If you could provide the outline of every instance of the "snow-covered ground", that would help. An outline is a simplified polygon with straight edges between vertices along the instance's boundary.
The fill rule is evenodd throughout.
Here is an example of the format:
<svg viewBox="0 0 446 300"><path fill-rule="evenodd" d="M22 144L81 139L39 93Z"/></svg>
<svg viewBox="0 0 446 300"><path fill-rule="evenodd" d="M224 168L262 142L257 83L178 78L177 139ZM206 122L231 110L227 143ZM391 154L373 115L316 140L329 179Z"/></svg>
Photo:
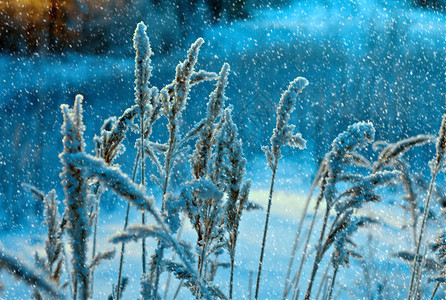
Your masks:
<svg viewBox="0 0 446 300"><path fill-rule="evenodd" d="M384 190L385 196L383 202L369 205L360 210L360 214L376 219L378 223L360 230L353 238L358 250L364 257L364 261L353 259L350 268L341 270L338 277L335 293L339 299L371 299L369 295L383 299L401 299L406 298L410 272L408 264L392 256L396 251L407 250L412 251L413 245L411 231L407 228L402 231L401 227L410 221L410 215L399 207L397 203L403 203L399 189ZM292 160L284 159L279 166L277 178L276 192L274 196L265 256L260 299L277 299L281 297L290 252L297 224L304 205L311 178L303 174L314 173L315 164L302 164ZM249 275L252 270L254 289L265 216L265 210L245 212L242 219L237 249L234 294L236 299L248 299ZM35 224L22 230L4 235L1 240L4 248L26 262L32 263L34 251L42 252L44 248L45 228L44 224ZM116 246L109 243L108 238L118 231L122 230L125 207L125 201L116 199L112 211L102 210L99 221L99 252ZM141 258L140 243L127 243L124 270L124 275L129 277L129 284L124 295L124 299L137 299L140 290ZM269 172L265 167L264 157L257 157L250 166L247 176L255 180L250 200L265 207L267 203ZM118 255L112 261L102 263L95 272L94 299L104 299L110 294L112 285L117 279L117 269L119 260ZM3 272L0 279L7 285L1 299L27 299L31 290L26 285L16 282ZM223 291L227 291L229 273L227 269L220 268L215 282ZM190 224L186 223L182 237L193 244L196 236ZM301 288L305 288L311 270L312 256L303 269ZM297 256L299 259L303 242L311 217L311 209L307 216ZM138 222L141 214L132 208L130 216L131 223ZM195 297L183 288L178 299L192 299ZM426 297L432 291L433 283L422 287ZM431 239L438 226L430 226L426 236ZM179 282L173 279L169 294L171 298ZM314 254L314 245L318 230L315 230L310 249L310 255ZM156 248L155 240L149 240L148 244L149 254ZM318 274L319 281L328 262L326 257ZM436 299L444 297L444 291L440 290ZM315 228L320 228L321 215ZM293 275L298 267L295 261ZM221 260L229 260L225 254ZM434 203L434 210L439 208ZM167 280L165 274L162 280Z"/></svg>

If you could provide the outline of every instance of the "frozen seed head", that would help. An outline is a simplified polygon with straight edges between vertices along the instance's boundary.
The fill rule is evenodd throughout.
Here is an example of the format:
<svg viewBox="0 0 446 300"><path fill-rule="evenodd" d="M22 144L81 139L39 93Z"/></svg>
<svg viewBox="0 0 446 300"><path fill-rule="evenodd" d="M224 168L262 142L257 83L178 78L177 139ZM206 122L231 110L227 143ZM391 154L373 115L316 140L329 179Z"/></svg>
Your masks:
<svg viewBox="0 0 446 300"><path fill-rule="evenodd" d="M446 149L446 114L444 114L439 132L439 135L436 146L436 157L435 161L434 170L436 170L440 169L443 162Z"/></svg>
<svg viewBox="0 0 446 300"><path fill-rule="evenodd" d="M305 87L309 84L309 82L306 78L302 77L298 77L290 84L290 88L294 90L297 94L302 92Z"/></svg>
<svg viewBox="0 0 446 300"><path fill-rule="evenodd" d="M190 63L195 63L198 57L198 53L200 48L204 43L204 39L200 37L194 42L188 52L188 58L187 62ZM187 63L186 65L188 65Z"/></svg>
<svg viewBox="0 0 446 300"><path fill-rule="evenodd" d="M58 203L56 193L54 189L53 188L44 198L44 202L45 206L44 211L45 220L46 220L48 226L49 236L56 236L58 230L59 224Z"/></svg>
<svg viewBox="0 0 446 300"><path fill-rule="evenodd" d="M66 206L66 219L69 225L67 229L70 243L73 250L72 262L73 268L73 276L79 283L80 298L89 298L89 291L88 287L89 273L88 267L86 264L87 246L89 231L87 185L83 170L83 165L79 166L75 166L68 158L72 155L79 155L84 154L85 145L83 135L85 128L82 119L82 95L77 95L72 110L66 105L62 105L61 108L63 113L64 121L62 128L64 150L59 156L64 165L63 171L60 175L63 181L65 196L64 202Z"/></svg>
<svg viewBox="0 0 446 300"><path fill-rule="evenodd" d="M296 134L290 137L288 144L290 146L294 148L305 149L306 145L306 140L301 137L303 136L299 133Z"/></svg>
<svg viewBox="0 0 446 300"><path fill-rule="evenodd" d="M346 267L350 266L350 256L356 252L352 251L349 247L351 244L349 240L354 233L358 230L358 224L360 221L357 217L353 216L351 212L347 212L348 217L343 225L337 233L335 238L334 249L332 253L332 260L334 265Z"/></svg>
<svg viewBox="0 0 446 300"><path fill-rule="evenodd" d="M134 42L134 47L136 51L135 62L135 93L136 103L142 108L144 108L149 98L150 93L150 89L148 87L148 82L151 76L150 57L153 54L151 50L149 40L146 31L147 28L142 21L137 26L135 31L133 40Z"/></svg>
<svg viewBox="0 0 446 300"><path fill-rule="evenodd" d="M438 261L443 268L446 267L446 230L444 229L440 229L442 230L437 231L434 241L432 241L429 245L432 251L437 252L436 256Z"/></svg>
<svg viewBox="0 0 446 300"><path fill-rule="evenodd" d="M75 102L73 108L70 109L68 105L64 104L61 105L61 110L63 114L64 122L61 128L61 132L64 136L63 140L65 152L76 152L83 151L85 145L83 135L85 128L83 123L82 112L83 112L82 105L83 95L76 95Z"/></svg>
<svg viewBox="0 0 446 300"><path fill-rule="evenodd" d="M114 244L118 244L123 242L126 243L132 241L137 241L141 239L149 238L153 237L154 238L158 238L169 243L170 243L166 233L158 226L151 225L135 224L130 224L124 232L118 232L109 238L109 242Z"/></svg>
<svg viewBox="0 0 446 300"><path fill-rule="evenodd" d="M180 115L177 118L181 115L181 111L184 109L187 102L188 97L191 83L190 82L191 77L194 72L194 67L197 61L198 57L199 50L204 41L201 37L193 43L188 51L187 59L183 62L177 65L176 70L174 94L175 95L174 100L172 104L167 106L170 110L169 115L171 115L170 118L175 118L176 114Z"/></svg>
<svg viewBox="0 0 446 300"><path fill-rule="evenodd" d="M336 203L335 208L337 212L342 212L348 209L356 208L360 208L364 204L370 202L376 202L381 200L381 196L374 191L375 188L388 185L394 181L401 175L401 171L381 171L364 177L360 175L356 177L359 182L354 185L348 192L348 194L351 194L351 197L344 201ZM354 176L350 179L355 179Z"/></svg>
<svg viewBox="0 0 446 300"><path fill-rule="evenodd" d="M146 196L145 188L135 184L129 176L122 172L120 168L108 165L102 158L97 158L83 152L81 153L72 154L68 153L62 156L65 161L77 168L82 168L86 176L95 176L104 186L113 190L123 197L128 199L132 205L136 206L140 210L146 210L153 213L153 197Z"/></svg>
<svg viewBox="0 0 446 300"><path fill-rule="evenodd" d="M396 170L392 170L394 171L387 171L377 172L368 176L365 177L365 180L370 183L373 187L385 186L390 184L394 181L400 176L401 176L401 172Z"/></svg>
<svg viewBox="0 0 446 300"><path fill-rule="evenodd" d="M112 249L107 250L104 252L99 252L93 259L90 264L90 269L95 268L103 261L105 260L109 260L113 259L116 253L116 249L114 248Z"/></svg>
<svg viewBox="0 0 446 300"><path fill-rule="evenodd" d="M124 147L121 143L125 137L128 129L131 125L133 119L136 115L138 111L139 107L137 105L133 105L133 106L127 109L122 116L120 116L118 120L116 117L112 117L105 120L103 125L101 128L101 137L95 137L95 139L98 144L99 155L109 164L111 163L113 159L117 156Z"/></svg>
<svg viewBox="0 0 446 300"><path fill-rule="evenodd" d="M77 94L75 98L74 109L74 119L77 125L80 126L82 121L82 117L83 111L82 103L84 99L84 98L81 94Z"/></svg>
<svg viewBox="0 0 446 300"><path fill-rule="evenodd" d="M147 26L142 22L141 22L137 24L137 27L134 34L133 41L134 48L137 52L138 53L140 58L149 58L152 54L152 52L150 46L149 39L146 32L147 28Z"/></svg>
<svg viewBox="0 0 446 300"><path fill-rule="evenodd" d="M342 162L346 163L345 162L345 156L350 152L356 149L359 149L366 146L368 142L369 143L373 142L375 134L375 130L372 123L368 122L359 122L349 126L347 130L337 136L332 143L332 150L329 154L329 165L333 172L337 172L339 168L344 166L338 165Z"/></svg>
<svg viewBox="0 0 446 300"><path fill-rule="evenodd" d="M205 175L208 170L208 163L210 159L212 144L213 146L215 133L214 130L215 126L214 122L220 114L226 100L225 92L225 88L227 84L227 79L229 71L229 65L225 63L223 66L218 79L215 90L211 94L207 106L207 113L204 125L200 131L196 143L196 149L191 157L191 161L193 169L193 173L196 178L199 178ZM224 121L226 117L222 116L222 120Z"/></svg>
<svg viewBox="0 0 446 300"><path fill-rule="evenodd" d="M230 69L229 64L225 63L220 71L218 79L215 90L211 93L207 108L208 121L213 123L220 113L222 107L223 107L226 100L225 89L228 83L228 77Z"/></svg>
<svg viewBox="0 0 446 300"><path fill-rule="evenodd" d="M205 70L200 70L195 72L194 72L191 77L191 85L194 85L204 81L208 81L215 80L218 78L217 74L213 72L203 71Z"/></svg>
<svg viewBox="0 0 446 300"><path fill-rule="evenodd" d="M198 58L198 55L200 48L204 42L203 38L198 38L191 46L189 50L188 51L188 55L186 60L182 63L178 64L176 71L177 71L177 81L181 81L181 77L185 79L190 79L191 75L192 77L193 68Z"/></svg>
<svg viewBox="0 0 446 300"><path fill-rule="evenodd" d="M287 90L282 94L277 111L277 120L273 135L271 139L272 148L274 156L278 156L280 151L280 147L287 145L301 148L305 147L305 142L299 134L293 134L294 125L289 125L290 114L294 111L298 94L302 92L304 88L309 84L308 80L302 77L297 78L291 82Z"/></svg>
<svg viewBox="0 0 446 300"><path fill-rule="evenodd" d="M375 164L375 171L378 171L386 166L391 162L397 158L402 156L402 155L413 147L420 146L433 141L435 138L430 135L418 135L416 136L401 140L396 143L392 144L386 146L381 152L378 158L378 160ZM383 142L376 142L373 146L375 150Z"/></svg>
<svg viewBox="0 0 446 300"><path fill-rule="evenodd" d="M372 123L368 122L358 122L348 127L348 129L336 137L332 144L332 151L328 154L327 165L328 169L327 184L325 192L325 198L330 206L333 202L335 197L336 189L335 185L338 180L338 175L344 170L351 159L349 152L353 151L356 149L364 147L369 143L373 142L375 134L375 130Z"/></svg>
<svg viewBox="0 0 446 300"><path fill-rule="evenodd" d="M371 122L359 122L349 126L347 130L341 134L333 141L332 146L335 153L344 155L346 153L355 149L365 147L369 143L373 142L375 135L375 130Z"/></svg>

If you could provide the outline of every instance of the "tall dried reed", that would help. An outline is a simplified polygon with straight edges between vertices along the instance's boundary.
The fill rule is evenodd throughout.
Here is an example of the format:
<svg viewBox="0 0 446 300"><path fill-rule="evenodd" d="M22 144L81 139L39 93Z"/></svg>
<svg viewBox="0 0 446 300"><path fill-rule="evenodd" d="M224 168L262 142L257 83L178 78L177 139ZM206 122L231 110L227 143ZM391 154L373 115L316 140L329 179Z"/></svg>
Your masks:
<svg viewBox="0 0 446 300"><path fill-rule="evenodd" d="M440 229L436 234L434 241L430 242L429 246L433 252L437 252L436 255L439 267L439 271L437 275L429 278L431 281L435 282L435 286L430 299L433 300L439 287L442 283L446 282L446 230Z"/></svg>
<svg viewBox="0 0 446 300"><path fill-rule="evenodd" d="M54 284L54 283L46 279L45 275L37 272L31 268L20 262L17 258L12 255L7 253L2 249L0 249L0 270L5 270L12 275L25 282L30 286L39 290L45 293L51 298L56 299L64 299L64 296Z"/></svg>
<svg viewBox="0 0 446 300"><path fill-rule="evenodd" d="M267 234L273 194L275 178L279 161L282 155L281 150L282 147L288 145L294 147L305 148L305 142L300 134L294 134L293 131L295 126L289 124L290 116L295 108L298 94L302 92L304 88L308 85L308 81L302 77L298 77L292 82L290 84L287 90L282 94L277 111L277 120L273 135L271 138L271 146L262 148L266 155L268 165L272 172L270 183L270 187L268 199L268 204L264 229L263 234L257 277L255 293L255 299L258 299L265 246Z"/></svg>
<svg viewBox="0 0 446 300"><path fill-rule="evenodd" d="M417 295L417 289L420 281L415 279L422 275L421 274L423 262L419 263L419 256L427 217L429 210L429 208L432 192L435 182L436 177L444 165L444 156L446 149L446 115L443 115L443 117L439 132L439 135L436 146L436 155L434 159L431 163L432 176L430 182L422 219L419 233L417 243L413 265L413 269L411 275L411 279L409 287L408 300L410 300Z"/></svg>
<svg viewBox="0 0 446 300"><path fill-rule="evenodd" d="M327 156L327 172L323 179L321 190L321 194L324 198L326 203L326 207L322 226L316 248L317 249L309 281L307 290L305 294L305 299L309 299L317 270L318 270L323 254L322 249L322 244L326 229L331 208L336 204L336 184L341 173L349 162L350 158L347 153L358 148L364 147L366 144L374 139L375 131L372 124L361 122L348 127L347 131L341 134L333 141L332 145L333 149ZM317 210L318 204L315 205Z"/></svg>
<svg viewBox="0 0 446 300"><path fill-rule="evenodd" d="M78 292L80 299L88 299L90 296L90 271L88 267L86 255L87 255L88 239L90 232L89 220L88 215L89 202L86 177L82 169L74 165L67 161L66 157L70 155L75 155L84 151L85 145L83 134L85 129L82 118L82 103L83 97L79 95L75 99L74 107L70 109L67 105L61 105L64 121L62 128L64 151L59 155L64 165L61 177L63 180L65 195L66 217L68 224L67 231L70 238L69 242L73 251L72 262L73 298L78 300Z"/></svg>
<svg viewBox="0 0 446 300"><path fill-rule="evenodd" d="M321 179L322 174L324 173L325 167L325 161L322 161L313 181L312 185L311 185L309 193L306 199L305 205L300 217L293 243L289 261L285 278L284 289L282 296L282 299L286 299L287 296L291 288L292 281L290 279L291 272L294 262L296 253L298 246L300 236L303 226L304 221L307 214L310 202L313 196L314 191L318 185Z"/></svg>

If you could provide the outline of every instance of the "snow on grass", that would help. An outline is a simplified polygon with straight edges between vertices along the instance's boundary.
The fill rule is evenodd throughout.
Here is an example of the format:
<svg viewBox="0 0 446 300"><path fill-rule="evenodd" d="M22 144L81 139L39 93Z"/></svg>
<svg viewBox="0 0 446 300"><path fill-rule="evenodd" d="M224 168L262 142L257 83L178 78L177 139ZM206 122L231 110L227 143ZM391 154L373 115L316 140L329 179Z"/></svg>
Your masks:
<svg viewBox="0 0 446 300"><path fill-rule="evenodd" d="M354 241L358 243L358 248L367 261L374 293L379 285L383 285L384 299L395 299L406 296L409 269L407 264L390 257L391 253L401 250L412 249L410 230L403 231L399 228L408 221L410 216L404 214L402 210L388 203L371 204L364 208L363 214L380 220L383 224L376 224L354 236ZM305 193L294 193L290 191L278 190L273 201L270 231L267 238L264 266L264 275L260 292L260 299L276 299L280 297L289 256L298 220L306 198ZM244 213L240 226L239 243L237 247L234 291L235 299L246 299L248 292L248 284L249 272L257 269L265 210ZM16 249L15 253L30 265L33 261L33 253L38 250L41 254L44 248L43 242L45 235L43 228L35 227L1 237L6 249ZM350 269L341 269L338 279L342 288L340 299L367 299L367 288L363 270L364 266L358 261L354 260ZM124 299L135 299L139 296L141 267L141 244L132 242L126 245L126 255L123 274L129 277L129 284L124 293ZM107 242L109 237L122 229L124 217L121 200L117 200L116 209L110 212L102 210L100 215L98 251L104 251L114 246ZM112 285L117 279L118 257L111 261L102 263L97 269L95 275L95 299L104 299L110 294ZM1 279L8 287L2 297L6 299L24 299L29 297L30 291L27 286L10 279L9 275L1 272ZM267 200L268 190L256 189L251 192L251 200L261 205L265 206ZM226 292L229 275L229 270L220 268L215 282ZM183 238L192 242L196 237L191 225L187 221L183 234ZM131 223L139 222L140 214L132 208L130 217ZM183 288L179 299L193 299L192 294ZM149 238L147 248L149 253L153 253L157 243ZM309 265L304 268L302 283L306 282L310 267ZM173 280L169 294L171 297L179 281ZM312 211L310 208L304 228L305 236ZM226 255L221 257L223 262L229 260ZM162 276L162 285L166 281L167 275ZM433 234L435 230L431 229L426 236ZM314 254L314 248L310 246L310 254ZM432 287L424 287L428 292ZM324 270L318 274L320 279ZM386 199L394 197L387 195ZM154 220L149 220L149 225Z"/></svg>

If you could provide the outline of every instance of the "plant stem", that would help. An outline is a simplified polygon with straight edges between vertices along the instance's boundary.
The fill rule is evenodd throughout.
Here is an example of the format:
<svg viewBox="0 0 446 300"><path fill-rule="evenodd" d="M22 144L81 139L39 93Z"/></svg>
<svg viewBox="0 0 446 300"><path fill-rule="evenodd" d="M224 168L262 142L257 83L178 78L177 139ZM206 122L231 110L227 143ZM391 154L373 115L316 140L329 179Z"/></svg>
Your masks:
<svg viewBox="0 0 446 300"><path fill-rule="evenodd" d="M145 123L144 120L144 111L145 107L141 107L140 125L141 141L140 151L141 161L140 159L141 167L141 186L144 187L145 185L145 156L144 145L145 131L144 127ZM146 250L145 239L142 239L142 270L145 275L146 272ZM144 226L146 222L145 217L145 213L143 210L141 214L142 219L142 223Z"/></svg>
<svg viewBox="0 0 446 300"><path fill-rule="evenodd" d="M326 288L328 276L328 272L329 270L330 264L327 264L326 269L325 267L324 273L322 279L322 281L318 288L315 298L316 300L318 299L323 288Z"/></svg>
<svg viewBox="0 0 446 300"><path fill-rule="evenodd" d="M266 218L263 235L261 251L259 262L257 277L255 295L255 299L257 300L259 291L261 275L263 262L264 252L266 241L267 232L271 208L273 191L274 187L275 178L278 164L278 158L276 155L274 158L274 163L273 165L271 179L270 188L268 200L268 204Z"/></svg>
<svg viewBox="0 0 446 300"><path fill-rule="evenodd" d="M329 204L327 202L327 205L322 226L320 237L318 242L316 255L314 260L313 267L310 278L308 287L305 296L305 300L309 300L311 295L311 292L315 277L316 274L319 266L322 254L321 248L324 235L327 224L330 208Z"/></svg>
<svg viewBox="0 0 446 300"><path fill-rule="evenodd" d="M70 263L69 265L68 259L65 248L66 243L67 245L66 241L63 241L62 248L61 246L61 250L63 257L65 266L65 270L69 275L69 269ZM73 288L72 284L69 284L70 295L71 294L73 297ZM61 235L64 233L60 233Z"/></svg>
<svg viewBox="0 0 446 300"><path fill-rule="evenodd" d="M73 280L73 300L77 300L78 296L77 298L78 292L78 284L76 275L73 274L74 279Z"/></svg>
<svg viewBox="0 0 446 300"><path fill-rule="evenodd" d="M92 259L94 259L96 255L97 235L98 220L99 214L99 210L100 194L99 196L97 195L99 188L99 182L98 182L94 193L96 196L96 200L95 207L94 211L95 211L94 221L93 240ZM91 286L90 284L91 294L92 298L94 298L94 269L95 271L94 267L92 271L91 269Z"/></svg>
<svg viewBox="0 0 446 300"><path fill-rule="evenodd" d="M235 260L236 246L238 230L238 223L233 229L232 234L230 250L230 276L229 295L229 299L232 300L233 294L233 283Z"/></svg>
<svg viewBox="0 0 446 300"><path fill-rule="evenodd" d="M165 162L165 176L163 185L162 204L161 212L165 212L165 201L164 199L167 192L170 176L171 166L171 162L177 142L176 136L177 132L177 128L173 122L171 127L169 131L170 131L169 140L169 147L166 155ZM159 255L158 262L155 267L155 281L153 286L154 292L153 290L153 294L156 298L158 292L159 284L159 279L161 274L160 263L163 259L164 253L164 244L159 239L158 242L156 251Z"/></svg>
<svg viewBox="0 0 446 300"><path fill-rule="evenodd" d="M165 291L163 297L164 300L167 300L168 292L171 280L171 273L168 273L168 275L166 283ZM176 240L179 241L181 237L183 231L184 225L183 219L181 223L182 225L179 229L178 233L177 234ZM172 260L174 260L176 255L175 251L172 256Z"/></svg>
<svg viewBox="0 0 446 300"><path fill-rule="evenodd" d="M438 289L440 284L441 283L437 282L434 288L432 295L431 294L430 300L433 300Z"/></svg>
<svg viewBox="0 0 446 300"><path fill-rule="evenodd" d="M207 293L207 287L205 283L197 273L191 264L189 260L184 251L175 238L172 238L170 230L165 223L162 218L160 213L156 210L151 207L148 211L154 218L157 223L165 236L168 242L172 247L173 249L179 256L187 270L191 273L192 278L195 278L200 290L205 290Z"/></svg>
<svg viewBox="0 0 446 300"><path fill-rule="evenodd" d="M335 282L337 274L337 273L339 266L337 263L334 268L333 274L330 286L329 291L327 298L327 300L330 300L331 298L334 287Z"/></svg>
<svg viewBox="0 0 446 300"><path fill-rule="evenodd" d="M408 300L412 299L412 292L415 279L417 272L421 272L421 270L418 270L418 258L421 244L427 217L429 210L429 206L433 188L437 174L438 174L438 167L437 165L433 171L432 176L429 187L427 196L426 203L424 210L423 217L420 229L420 231L415 254L413 266L413 270L411 276L411 280L409 288Z"/></svg>
<svg viewBox="0 0 446 300"><path fill-rule="evenodd" d="M116 296L117 300L121 299L120 298L121 290L122 271L124 258L125 250L125 243L122 243L121 246L120 259L118 275L118 279ZM132 177L132 181L135 181L140 157L140 153L138 150L137 156L136 156L133 168ZM125 218L124 227L123 231L125 231L128 225L130 207L130 203L131 202L127 201L126 215Z"/></svg>
<svg viewBox="0 0 446 300"><path fill-rule="evenodd" d="M252 298L252 287L253 281L252 283L253 279L253 271L249 271L248 289L248 300L251 300Z"/></svg>
<svg viewBox="0 0 446 300"><path fill-rule="evenodd" d="M367 262L365 258L363 256L360 260L361 266L363 270L364 276L364 283L366 284L367 288L368 295L368 299L372 299L373 298L373 294L371 284L371 282L373 282L370 275L370 271L367 265ZM369 249L369 261L371 262L373 261L371 256L370 253L370 244L367 246L369 246L368 251ZM368 238L368 242L370 243L371 235L369 234Z"/></svg>
<svg viewBox="0 0 446 300"><path fill-rule="evenodd" d="M320 201L319 203L318 201L314 210L312 218L305 243L301 259L300 261L298 270L293 281L293 284L295 288L294 290L296 290L299 284L301 274L302 270L307 258L308 247L310 242L312 232L314 227L316 217L318 210ZM289 287L288 285L288 290L291 289L291 284ZM288 294L289 290L285 292ZM322 194L321 192L320 197Z"/></svg>
<svg viewBox="0 0 446 300"><path fill-rule="evenodd" d="M310 225L305 243L303 252L299 267L295 277L293 281L294 287L295 285L295 290L297 290L300 279L300 278L304 263L306 262L307 256L308 247L309 245L317 214L321 202L323 198L323 196L325 189L327 172L324 172L323 178L322 180L321 189L318 196ZM289 286L290 290L291 286Z"/></svg>
<svg viewBox="0 0 446 300"><path fill-rule="evenodd" d="M172 300L176 300L180 290L183 284L184 279L181 279L181 280L178 286L172 299Z"/></svg>
<svg viewBox="0 0 446 300"><path fill-rule="evenodd" d="M396 160L397 165L398 169L400 169L402 173L402 180L405 187L407 191L407 199L409 203L412 221L412 230L414 246L416 249L417 243L417 232L416 234L417 223L416 204L417 200L415 195L412 189L412 184L409 177L409 171L408 169L402 161Z"/></svg>
<svg viewBox="0 0 446 300"><path fill-rule="evenodd" d="M426 256L427 251L427 247L426 247L423 254L419 268L418 275L417 273L417 277L414 293L415 297L418 297L415 295L418 295L418 289L421 281L421 277L422 271L424 264Z"/></svg>
<svg viewBox="0 0 446 300"><path fill-rule="evenodd" d="M229 294L229 300L232 300L233 296L233 283L234 265L234 255L232 252L230 255L230 277Z"/></svg>
<svg viewBox="0 0 446 300"><path fill-rule="evenodd" d="M282 299L285 299L289 291L289 286L291 282L289 277L292 269L299 241L300 235L306 215L308 211L309 205L315 189L320 178L323 167L322 163L314 179L308 195L306 200L304 209L301 214L299 222L294 239L287 270L284 286L284 290L283 292Z"/></svg>
<svg viewBox="0 0 446 300"><path fill-rule="evenodd" d="M201 254L199 258L198 266L199 270L199 276L202 277L202 273L204 264L205 256L206 246L207 242L204 242L202 246L202 249Z"/></svg>
<svg viewBox="0 0 446 300"><path fill-rule="evenodd" d="M205 266L206 253L207 245L209 241L208 236L209 238L210 231L209 233L210 226L207 225L210 223L205 221L205 227L202 244L201 246L202 248L201 254L198 260L198 269L199 273L198 274L201 279L203 276L203 269ZM206 211L205 217L204 218L205 220L209 220L209 210L210 208L208 204ZM200 289L197 289L196 296L196 300L200 299L201 291Z"/></svg>

